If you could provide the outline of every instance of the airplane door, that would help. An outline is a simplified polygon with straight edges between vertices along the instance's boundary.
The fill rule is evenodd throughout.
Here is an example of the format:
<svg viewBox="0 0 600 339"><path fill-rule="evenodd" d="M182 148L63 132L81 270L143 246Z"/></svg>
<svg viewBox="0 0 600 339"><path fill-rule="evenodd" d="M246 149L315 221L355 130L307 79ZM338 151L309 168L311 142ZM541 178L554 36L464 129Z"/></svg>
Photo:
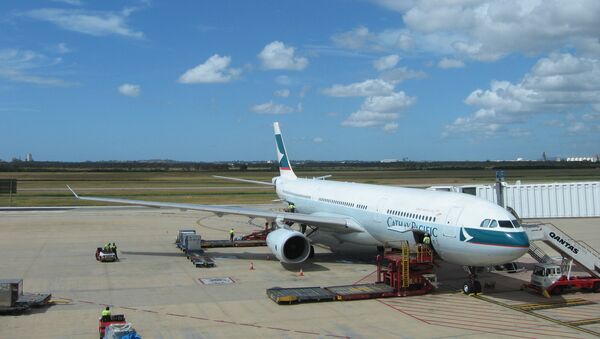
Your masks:
<svg viewBox="0 0 600 339"><path fill-rule="evenodd" d="M458 221L458 219L462 211L462 207L459 207L455 206L450 209L447 215L446 220L446 225L457 225Z"/></svg>
<svg viewBox="0 0 600 339"><path fill-rule="evenodd" d="M458 221L463 208L461 207L457 207L455 206L450 209L448 213L446 218L446 222L443 228L443 232L444 236L449 237L456 237L458 228L453 226L458 224Z"/></svg>

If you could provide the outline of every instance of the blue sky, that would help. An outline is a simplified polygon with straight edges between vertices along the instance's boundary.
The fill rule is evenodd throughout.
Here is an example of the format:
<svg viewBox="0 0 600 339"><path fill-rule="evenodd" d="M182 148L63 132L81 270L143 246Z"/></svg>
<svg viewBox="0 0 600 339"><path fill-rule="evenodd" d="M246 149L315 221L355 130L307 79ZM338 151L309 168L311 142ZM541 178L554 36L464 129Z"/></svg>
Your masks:
<svg viewBox="0 0 600 339"><path fill-rule="evenodd" d="M442 1L438 0L284 1L114 1L59 0L53 1L2 1L0 9L0 160L32 153L35 159L64 161L168 159L197 161L264 160L275 158L272 122L280 121L291 159L339 160L352 159L470 160L540 158L543 151L556 156L589 156L600 153L600 1Z"/></svg>

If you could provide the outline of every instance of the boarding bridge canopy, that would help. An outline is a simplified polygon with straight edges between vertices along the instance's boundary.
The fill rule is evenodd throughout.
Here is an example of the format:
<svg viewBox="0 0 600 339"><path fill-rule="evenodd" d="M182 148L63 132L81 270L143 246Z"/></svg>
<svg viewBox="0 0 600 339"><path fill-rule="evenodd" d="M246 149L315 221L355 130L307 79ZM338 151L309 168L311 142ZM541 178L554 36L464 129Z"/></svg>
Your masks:
<svg viewBox="0 0 600 339"><path fill-rule="evenodd" d="M600 217L600 182L575 182L563 183L509 184L502 181L503 197L501 206L512 207L521 218L563 218L586 217ZM461 186L432 186L429 190L438 190L459 192L476 196L494 203L498 205L497 185L463 185Z"/></svg>
<svg viewBox="0 0 600 339"><path fill-rule="evenodd" d="M600 278L600 254L589 245L582 241L578 241L572 238L553 224L549 223L523 226L528 235L530 241L543 241L566 258L572 259L592 275ZM530 250L530 255L540 262L550 262L548 256L540 249L532 243Z"/></svg>

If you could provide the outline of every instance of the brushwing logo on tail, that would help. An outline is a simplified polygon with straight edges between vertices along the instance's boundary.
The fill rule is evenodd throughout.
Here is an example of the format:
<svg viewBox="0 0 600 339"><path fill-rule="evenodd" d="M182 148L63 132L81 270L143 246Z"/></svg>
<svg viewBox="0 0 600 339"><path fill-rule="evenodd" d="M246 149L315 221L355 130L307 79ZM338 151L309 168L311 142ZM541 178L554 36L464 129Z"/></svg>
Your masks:
<svg viewBox="0 0 600 339"><path fill-rule="evenodd" d="M282 138L280 134L276 134L276 141L278 150L278 154L280 158L279 161L279 168L282 170L290 170L290 167L287 156L285 152L285 147L284 149Z"/></svg>

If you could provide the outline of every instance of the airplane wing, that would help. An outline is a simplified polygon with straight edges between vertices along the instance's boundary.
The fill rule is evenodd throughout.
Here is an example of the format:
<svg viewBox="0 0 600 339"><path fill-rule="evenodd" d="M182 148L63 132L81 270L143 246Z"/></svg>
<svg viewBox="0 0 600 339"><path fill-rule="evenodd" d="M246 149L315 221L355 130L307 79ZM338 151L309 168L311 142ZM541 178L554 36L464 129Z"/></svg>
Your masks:
<svg viewBox="0 0 600 339"><path fill-rule="evenodd" d="M77 199L83 200L125 204L150 207L159 208L171 208L185 210L193 210L211 212L220 217L225 214L242 215L254 218L259 217L274 221L284 222L289 221L318 227L324 231L342 233L363 232L364 230L354 219L341 216L330 216L283 212L272 211L248 208L229 206L223 206L161 202L112 198L96 197L80 196L72 189L67 184L67 187Z"/></svg>

